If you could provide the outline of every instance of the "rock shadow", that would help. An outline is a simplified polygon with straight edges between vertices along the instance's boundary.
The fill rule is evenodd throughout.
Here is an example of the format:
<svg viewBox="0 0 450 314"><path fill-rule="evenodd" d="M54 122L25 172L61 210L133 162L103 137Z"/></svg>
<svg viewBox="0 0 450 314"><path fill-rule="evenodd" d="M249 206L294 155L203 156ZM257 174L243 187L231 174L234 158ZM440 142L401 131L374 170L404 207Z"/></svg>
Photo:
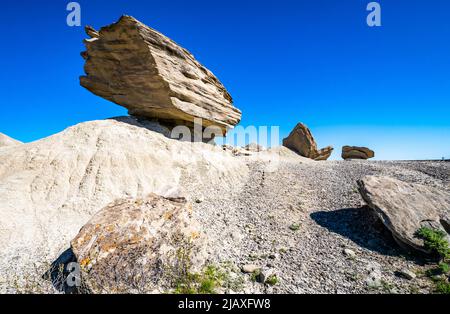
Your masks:
<svg viewBox="0 0 450 314"><path fill-rule="evenodd" d="M76 294L83 293L81 287L81 275L79 270L78 265L77 259L71 248L70 248L65 251L51 264L49 268L42 276L42 279L50 281L55 289L59 292L67 294ZM80 283L76 284L77 280Z"/></svg>
<svg viewBox="0 0 450 314"><path fill-rule="evenodd" d="M383 224L367 205L360 208L348 208L330 211L323 211L312 213L310 216L316 223L332 232L336 233L349 239L358 245L369 250L385 255L396 256L405 256L405 253L397 244L391 234Z"/></svg>

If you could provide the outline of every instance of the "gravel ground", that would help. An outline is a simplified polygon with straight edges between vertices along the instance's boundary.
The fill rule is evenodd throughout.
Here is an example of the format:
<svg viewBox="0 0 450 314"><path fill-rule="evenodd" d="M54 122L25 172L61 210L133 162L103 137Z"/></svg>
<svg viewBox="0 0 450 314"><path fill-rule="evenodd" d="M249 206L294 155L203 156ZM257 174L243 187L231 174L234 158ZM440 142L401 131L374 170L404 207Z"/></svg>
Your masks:
<svg viewBox="0 0 450 314"><path fill-rule="evenodd" d="M224 292L272 293L428 293L432 284L421 274L426 267L422 261L406 254L399 248L385 228L365 205L357 190L356 181L366 175L389 175L405 181L424 184L450 190L450 162L405 162L335 161L308 163L287 161L281 162L276 172L266 173L264 163L256 161L251 157L246 157L251 172L245 185L232 191L225 191L219 186L202 188L200 181L191 183L195 211L209 238L209 248L212 263L232 265L231 277L243 283L237 284ZM250 275L243 274L240 270L242 265L254 264L263 268L263 273L276 273L279 282L273 286L253 282ZM403 269L408 269L420 275L412 280L405 279L397 274Z"/></svg>

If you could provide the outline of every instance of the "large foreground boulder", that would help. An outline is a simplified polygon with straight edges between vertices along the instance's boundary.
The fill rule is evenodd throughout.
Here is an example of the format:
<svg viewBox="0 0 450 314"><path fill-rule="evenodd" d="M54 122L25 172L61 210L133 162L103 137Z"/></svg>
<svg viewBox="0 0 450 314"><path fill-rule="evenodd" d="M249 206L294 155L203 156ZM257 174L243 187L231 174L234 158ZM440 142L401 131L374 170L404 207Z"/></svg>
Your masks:
<svg viewBox="0 0 450 314"><path fill-rule="evenodd" d="M375 157L375 155L374 151L366 147L348 146L344 146L342 149L342 155L341 155L344 160L353 159L365 159L363 160L369 159Z"/></svg>
<svg viewBox="0 0 450 314"><path fill-rule="evenodd" d="M10 137L2 133L0 133L0 147L3 147L16 145L21 144L21 142L13 139Z"/></svg>
<svg viewBox="0 0 450 314"><path fill-rule="evenodd" d="M293 130L288 137L283 140L283 146L284 146L294 151L300 155L304 157L316 160L327 160L331 155L333 151L333 147L329 146L322 149L318 150L316 142L311 132L307 126L299 122Z"/></svg>
<svg viewBox="0 0 450 314"><path fill-rule="evenodd" d="M218 126L224 134L227 128L238 124L241 118L241 112L233 106L231 97L225 88L213 74L196 60L192 54L162 34L129 16L122 16L119 21L114 24L101 28L99 32L90 27L86 27L86 32L92 38L85 40L86 50L82 55L86 61L84 69L86 74L80 78L80 84L93 93L128 109L131 115L170 121L172 123L183 125L189 125L193 123L195 118L201 118L204 127L211 126Z"/></svg>
<svg viewBox="0 0 450 314"><path fill-rule="evenodd" d="M430 253L424 246L423 240L416 236L416 232L422 227L427 227L449 232L450 224L450 193L434 188L417 184L408 183L387 177L368 176L358 182L360 193L370 208L374 210L377 215L383 223L391 232L396 241L403 247L409 250L424 253Z"/></svg>
<svg viewBox="0 0 450 314"><path fill-rule="evenodd" d="M200 229L199 225L192 217L192 206L183 198L164 198L153 193L143 199L125 199L116 201L106 207L96 214L81 230L71 243L72 250L81 268L82 287L93 293L137 293L160 292L162 288L170 289L174 283L184 275L182 271L197 272L201 270L206 258L205 243L205 238Z"/></svg>

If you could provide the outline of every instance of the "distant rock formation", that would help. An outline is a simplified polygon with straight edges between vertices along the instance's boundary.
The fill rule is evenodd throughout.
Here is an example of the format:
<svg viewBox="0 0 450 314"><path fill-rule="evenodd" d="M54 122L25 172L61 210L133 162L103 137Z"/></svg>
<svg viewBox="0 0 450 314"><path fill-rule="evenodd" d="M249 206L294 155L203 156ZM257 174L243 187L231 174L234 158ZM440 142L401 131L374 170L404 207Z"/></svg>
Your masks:
<svg viewBox="0 0 450 314"><path fill-rule="evenodd" d="M317 145L309 129L305 124L299 123L293 130L288 137L283 140L283 146L284 146L294 151L304 157L316 160L327 160L331 155L333 151L333 147L329 146L322 149L318 150Z"/></svg>
<svg viewBox="0 0 450 314"><path fill-rule="evenodd" d="M225 135L227 127L231 127L239 123L241 118L241 112L232 105L232 98L225 88L215 76L195 59L193 55L170 39L133 18L129 16L122 16L119 21L114 24L101 28L99 32L90 27L86 27L86 32L91 38L85 40L86 51L81 54L86 61L84 68L87 75L80 77L80 84L93 93L128 109L130 115L152 119L165 120L181 125L192 125L195 118L201 118L204 127L217 126Z"/></svg>
<svg viewBox="0 0 450 314"><path fill-rule="evenodd" d="M117 200L100 211L85 225L71 243L72 250L81 267L82 275L82 286L92 293L147 293L156 292L163 293L162 288L170 289L173 279L183 267L183 257L189 271L196 272L200 271L206 260L205 237L199 225L192 216L192 206L183 198L166 198L151 194L143 199L127 199Z"/></svg>
<svg viewBox="0 0 450 314"><path fill-rule="evenodd" d="M348 146L344 146L342 149L342 158L346 160L349 159L369 159L375 157L375 152L370 149L366 147Z"/></svg>
<svg viewBox="0 0 450 314"><path fill-rule="evenodd" d="M0 147L11 146L15 145L22 144L22 142L16 140L2 133L0 133Z"/></svg>
<svg viewBox="0 0 450 314"><path fill-rule="evenodd" d="M432 187L409 183L388 177L368 176L358 182L360 194L369 206L375 212L382 222L390 231L397 242L403 247L409 250L424 253L430 253L424 246L423 240L416 236L416 232L422 227L427 227L440 230L444 232L450 230L450 194Z"/></svg>

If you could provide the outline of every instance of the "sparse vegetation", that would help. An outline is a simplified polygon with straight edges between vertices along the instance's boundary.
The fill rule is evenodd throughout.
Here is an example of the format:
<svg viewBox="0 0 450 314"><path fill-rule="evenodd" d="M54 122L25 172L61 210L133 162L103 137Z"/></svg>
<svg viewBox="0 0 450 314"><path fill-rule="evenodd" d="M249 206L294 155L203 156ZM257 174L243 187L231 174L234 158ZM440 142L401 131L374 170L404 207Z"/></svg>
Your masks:
<svg viewBox="0 0 450 314"><path fill-rule="evenodd" d="M445 239L447 234L443 231L426 227L422 227L416 232L416 236L424 240L424 244L427 249L439 256L441 260L445 261L450 259L450 249L448 241Z"/></svg>
<svg viewBox="0 0 450 314"><path fill-rule="evenodd" d="M266 280L265 283L272 286L276 285L278 283L278 279L276 275L277 274L272 274L274 275L270 275Z"/></svg>
<svg viewBox="0 0 450 314"><path fill-rule="evenodd" d="M424 244L427 249L438 256L440 260L439 264L435 267L426 271L426 275L432 279L435 285L435 292L443 294L450 294L450 284L449 279L450 267L448 263L450 259L450 247L448 242L446 239L446 233L440 230L423 227L417 231L416 235L424 240Z"/></svg>

